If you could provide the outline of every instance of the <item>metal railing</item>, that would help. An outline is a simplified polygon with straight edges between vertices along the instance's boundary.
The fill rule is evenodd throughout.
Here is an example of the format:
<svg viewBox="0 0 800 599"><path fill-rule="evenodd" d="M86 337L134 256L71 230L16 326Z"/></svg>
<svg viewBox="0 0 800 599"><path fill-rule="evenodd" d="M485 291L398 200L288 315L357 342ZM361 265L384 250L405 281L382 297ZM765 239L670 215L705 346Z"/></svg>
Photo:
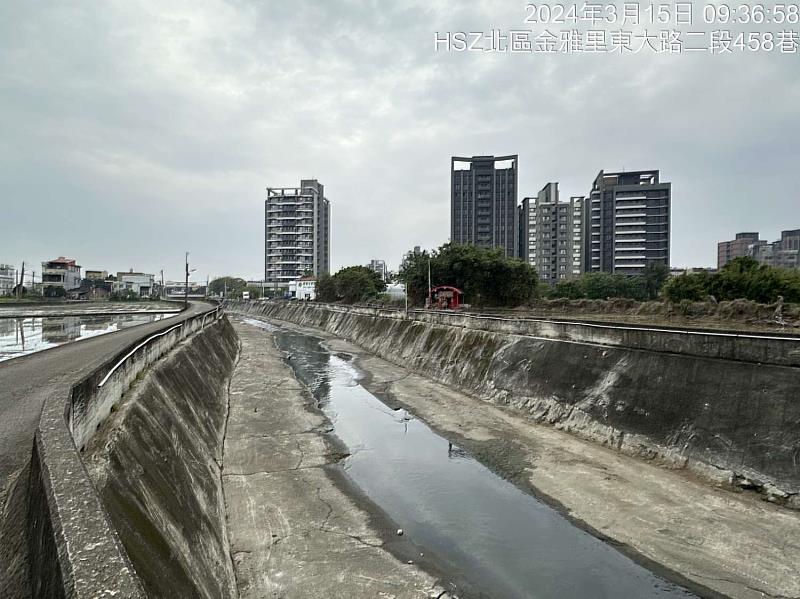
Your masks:
<svg viewBox="0 0 800 599"><path fill-rule="evenodd" d="M113 366L96 387L102 388L103 386L119 367L121 366L140 349L146 345L151 341L155 339L163 336L176 329L183 327L185 323L180 323L164 331L153 335L139 344ZM202 324L201 329L204 324L204 319Z"/></svg>

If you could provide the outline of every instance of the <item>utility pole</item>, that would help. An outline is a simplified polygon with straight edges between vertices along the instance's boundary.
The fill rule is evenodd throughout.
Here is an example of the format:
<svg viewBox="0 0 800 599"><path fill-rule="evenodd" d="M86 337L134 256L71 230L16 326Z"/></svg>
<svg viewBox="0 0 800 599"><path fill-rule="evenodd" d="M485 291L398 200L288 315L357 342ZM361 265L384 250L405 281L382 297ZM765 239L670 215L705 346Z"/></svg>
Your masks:
<svg viewBox="0 0 800 599"><path fill-rule="evenodd" d="M17 299L20 299L22 295L22 291L24 283L25 266L25 262L23 261L20 275L19 284L17 288Z"/></svg>
<svg viewBox="0 0 800 599"><path fill-rule="evenodd" d="M188 308L188 291L189 269L189 265L188 260L189 252L185 252L185 278L184 301L184 309Z"/></svg>
<svg viewBox="0 0 800 599"><path fill-rule="evenodd" d="M432 296L431 273L431 258L429 253L428 258L428 308L432 308Z"/></svg>
<svg viewBox="0 0 800 599"><path fill-rule="evenodd" d="M405 297L405 315L407 319L408 317L408 300L409 290L408 277L406 277L406 280L404 285Z"/></svg>

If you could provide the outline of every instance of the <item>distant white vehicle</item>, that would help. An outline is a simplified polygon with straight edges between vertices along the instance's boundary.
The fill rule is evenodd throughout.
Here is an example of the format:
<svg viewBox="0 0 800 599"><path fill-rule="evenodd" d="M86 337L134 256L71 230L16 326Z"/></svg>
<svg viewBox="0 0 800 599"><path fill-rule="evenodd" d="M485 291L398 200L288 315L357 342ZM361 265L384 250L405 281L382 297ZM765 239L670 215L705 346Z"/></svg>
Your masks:
<svg viewBox="0 0 800 599"><path fill-rule="evenodd" d="M248 291L243 291L242 294L242 299L245 300L249 300L250 298L250 292Z"/></svg>

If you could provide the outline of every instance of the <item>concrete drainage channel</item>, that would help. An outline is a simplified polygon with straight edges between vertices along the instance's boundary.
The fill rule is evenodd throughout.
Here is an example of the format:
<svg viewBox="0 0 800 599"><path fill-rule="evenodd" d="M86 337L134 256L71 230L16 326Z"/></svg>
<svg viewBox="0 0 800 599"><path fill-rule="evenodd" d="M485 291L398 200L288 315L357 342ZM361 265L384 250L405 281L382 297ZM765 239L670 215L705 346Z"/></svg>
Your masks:
<svg viewBox="0 0 800 599"><path fill-rule="evenodd" d="M219 309L193 315L141 336L71 388L46 401L26 481L30 482L24 513L33 597L215 597L258 596L241 576L243 563L268 582L310 574L309 563L328 563L324 583L338 592L343 581L326 575L372 559L391 566L391 581L360 577L408 597L670 597L719 596L703 587L671 573L687 570L637 562L483 466L458 444L450 443L409 412L389 408L364 387L383 395L354 367L350 348L291 327L274 329L259 319L248 324L271 329L268 340L254 328L238 337ZM276 488L282 488L285 509L304 498L278 482L311 481L312 501L322 520L316 537L307 537L302 516L284 536L253 523L266 560L252 561L254 552L229 535L232 521L223 480L252 487L260 493L243 499L249 515L259 515ZM393 318L381 319L308 308L317 323L359 334L363 345L374 339L397 339L409 347L404 363L427 356L442 379L476 374L454 368L456 355L440 352L448 336L469 335L466 328L443 329ZM475 332L481 343L466 336L452 347L473 351L472 360L500 382L495 388L532 387L514 376L531 370L508 365L506 358L533 356L532 342L541 356L556 351L546 341L514 337L519 357L486 332ZM255 353L241 352L252 367L268 354L272 370L254 369L238 391L240 415L251 428L239 430L239 449L229 464L226 439L226 385L234 380L240 340ZM351 499L388 527L347 524L350 512L334 511L330 488L341 494L352 488ZM339 556L308 560L300 550L324 536L345 541ZM301 427L307 447L291 436L275 438L270 429L251 431L253 423L270 419ZM614 349L592 348L569 341L554 359L580 348L580 364L600 363ZM795 380L793 367L768 367L784 390ZM423 403L404 403L437 427L426 408L427 396L417 388ZM259 459L285 446L290 449L268 469ZM302 567L293 571L271 553L274 545ZM335 444L319 441L330 425ZM305 426L301 413L326 425ZM404 326L395 336L384 330L398 322ZM252 334L269 344L269 353L250 338ZM659 361L677 360L671 354L654 353ZM268 596L310 596L306 594L273 592ZM455 583L447 592L434 579ZM327 467L338 473L325 483ZM398 374L389 378L410 389ZM582 354L592 351L598 356L594 362ZM409 593L411 580L422 593ZM736 361L735 369L756 368ZM347 456L332 448L346 446ZM395 537L395 525L405 532Z"/></svg>
<svg viewBox="0 0 800 599"><path fill-rule="evenodd" d="M272 333L298 379L309 388L334 427L333 431L347 446L352 454L341 464L350 479L413 540L414 544L442 571L461 581L474 595L511 598L600 597L695 597L691 592L656 575L583 530L578 529L552 509L490 471L458 447L453 445L404 410L393 411L358 384L359 374L344 356L330 354L317 337L279 328ZM259 326L258 321L248 320L249 325Z"/></svg>

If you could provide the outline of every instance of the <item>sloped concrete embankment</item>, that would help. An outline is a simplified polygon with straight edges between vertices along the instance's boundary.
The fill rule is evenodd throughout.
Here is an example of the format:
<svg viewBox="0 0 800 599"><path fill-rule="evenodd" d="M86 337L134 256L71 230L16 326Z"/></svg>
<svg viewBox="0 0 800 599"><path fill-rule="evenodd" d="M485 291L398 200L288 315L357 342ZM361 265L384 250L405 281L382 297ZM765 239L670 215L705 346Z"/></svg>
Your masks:
<svg viewBox="0 0 800 599"><path fill-rule="evenodd" d="M472 396L506 406L538 422L547 423L630 454L661 461L668 466L689 468L715 481L758 490L777 503L800 509L800 400L800 341L698 334L590 325L421 313L406 319L402 312L295 302L228 302L227 310L316 327L346 339L385 359L414 370Z"/></svg>
<svg viewBox="0 0 800 599"><path fill-rule="evenodd" d="M203 334L195 336L156 364L121 403L119 409L86 447L85 462L111 521L149 597L197 597L220 598L236 596L235 582L225 529L225 510L221 479L223 440L227 407L227 385L238 353L238 339L228 321L224 319Z"/></svg>
<svg viewBox="0 0 800 599"><path fill-rule="evenodd" d="M20 597L114 598L170 597L231 597L235 586L225 538L223 501L217 463L221 451L226 409L226 387L239 346L233 329L217 308L173 323L166 323L164 329L114 355L68 391L45 401L34 443L31 462L13 487L12 515L18 516L19 534L13 535L13 561L4 580L4 596Z"/></svg>

